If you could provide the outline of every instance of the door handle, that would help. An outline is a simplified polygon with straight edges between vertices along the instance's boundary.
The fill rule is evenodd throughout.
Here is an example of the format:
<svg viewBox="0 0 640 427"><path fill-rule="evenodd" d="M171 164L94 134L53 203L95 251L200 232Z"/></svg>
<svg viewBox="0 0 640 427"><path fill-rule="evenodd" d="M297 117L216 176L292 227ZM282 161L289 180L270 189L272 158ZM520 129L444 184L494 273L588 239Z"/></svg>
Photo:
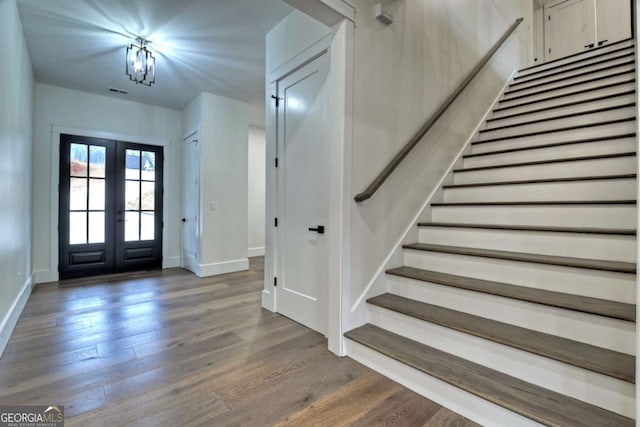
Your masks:
<svg viewBox="0 0 640 427"><path fill-rule="evenodd" d="M602 46L604 43L608 42L608 39L606 39L598 42L598 46Z"/></svg>
<svg viewBox="0 0 640 427"><path fill-rule="evenodd" d="M596 45L593 43L586 45L583 47L588 48L592 48Z"/></svg>
<svg viewBox="0 0 640 427"><path fill-rule="evenodd" d="M318 225L318 226L314 228L312 227L308 228L309 231L314 231L318 233L319 234L324 234L325 230L325 227L322 225Z"/></svg>
<svg viewBox="0 0 640 427"><path fill-rule="evenodd" d="M184 224L186 222L186 218L182 218L181 220Z"/></svg>

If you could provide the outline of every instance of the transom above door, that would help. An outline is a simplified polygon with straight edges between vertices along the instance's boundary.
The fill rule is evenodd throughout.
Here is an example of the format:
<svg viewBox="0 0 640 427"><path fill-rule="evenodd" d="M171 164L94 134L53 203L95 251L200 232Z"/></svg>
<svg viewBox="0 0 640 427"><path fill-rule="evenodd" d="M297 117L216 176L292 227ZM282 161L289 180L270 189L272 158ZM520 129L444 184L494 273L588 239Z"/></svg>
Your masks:
<svg viewBox="0 0 640 427"><path fill-rule="evenodd" d="M66 278L126 271L162 268L162 178L163 152L162 147L96 138L61 135L60 147L59 240L59 270L61 278Z"/></svg>

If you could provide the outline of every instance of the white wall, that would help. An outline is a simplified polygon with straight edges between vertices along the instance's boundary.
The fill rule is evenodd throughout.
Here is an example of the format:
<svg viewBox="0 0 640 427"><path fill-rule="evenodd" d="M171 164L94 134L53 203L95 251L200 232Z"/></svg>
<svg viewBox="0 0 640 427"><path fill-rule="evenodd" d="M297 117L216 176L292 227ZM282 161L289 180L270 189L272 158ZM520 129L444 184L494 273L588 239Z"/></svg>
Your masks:
<svg viewBox="0 0 640 427"><path fill-rule="evenodd" d="M532 21L533 5L530 0L454 0L399 1L388 4L394 16L394 23L387 27L374 18L370 0L354 0L357 12L355 43L355 74L353 120L353 145L352 196L361 192L424 122L454 90L491 47L520 16L526 18L517 31L479 75L391 177L369 201L355 205L352 212L351 291L347 297L351 304L361 301L365 289L372 284L378 272L421 207L516 67L528 65L532 57ZM346 329L355 326L347 320Z"/></svg>
<svg viewBox="0 0 640 427"><path fill-rule="evenodd" d="M181 115L178 111L77 91L41 84L36 84L36 96L33 171L34 188L33 195L33 226L34 240L33 257L35 278L37 283L57 280L58 246L57 233L58 201L57 183L58 179L59 143L57 136L59 132L103 137L164 146L164 191L163 267L180 266L181 236L180 207L180 161Z"/></svg>
<svg viewBox="0 0 640 427"><path fill-rule="evenodd" d="M187 105L183 111L182 133L184 137L198 128L201 160L200 171L201 193L200 220L201 239L198 253L199 271L195 272L200 276L207 276L249 269L249 265L247 256L248 200L248 104L243 102L204 92Z"/></svg>
<svg viewBox="0 0 640 427"><path fill-rule="evenodd" d="M265 186L266 168L265 131L263 128L249 127L248 164L248 241L247 243L249 256L259 256L264 255L265 237Z"/></svg>
<svg viewBox="0 0 640 427"><path fill-rule="evenodd" d="M15 0L0 0L0 59L0 108L0 192L1 196L0 201L0 356L31 290L32 277L31 200L32 184L31 175L32 165L31 161L33 141L33 108L34 80L32 67L24 38Z"/></svg>

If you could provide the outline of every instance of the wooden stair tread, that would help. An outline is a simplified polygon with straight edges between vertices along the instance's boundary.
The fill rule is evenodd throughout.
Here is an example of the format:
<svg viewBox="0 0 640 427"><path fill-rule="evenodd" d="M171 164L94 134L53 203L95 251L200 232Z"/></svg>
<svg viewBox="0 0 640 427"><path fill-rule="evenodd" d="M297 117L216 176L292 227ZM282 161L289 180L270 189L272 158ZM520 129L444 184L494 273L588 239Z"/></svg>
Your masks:
<svg viewBox="0 0 640 427"><path fill-rule="evenodd" d="M595 160L623 157L629 157L636 156L636 151L628 151L619 153L598 155L584 156L562 158L512 163L508 163L492 165L467 168L458 168L453 170L454 173L485 170L515 167L529 166L547 164L551 164L569 162Z"/></svg>
<svg viewBox="0 0 640 427"><path fill-rule="evenodd" d="M501 225L497 224L478 224L456 223L421 222L419 222L417 226L422 227L464 228L522 231L543 232L572 233L595 234L636 236L636 230L632 229L595 228L585 227L566 227L544 226Z"/></svg>
<svg viewBox="0 0 640 427"><path fill-rule="evenodd" d="M609 94L593 98L586 99L545 107L502 116L498 117L492 117L487 119L486 122L493 122L516 117L544 112L583 104L587 104L596 102L635 94L635 89L622 92Z"/></svg>
<svg viewBox="0 0 640 427"><path fill-rule="evenodd" d="M539 304L597 315L628 321L636 322L636 310L635 305L613 301L527 287L443 273L405 266L386 270L387 274L435 284L457 288Z"/></svg>
<svg viewBox="0 0 640 427"><path fill-rule="evenodd" d="M514 76L514 83L510 86L515 86L542 79L560 75L568 72L577 71L585 68L608 63L614 61L627 58L632 58L636 55L632 48L628 47L624 47L613 51L609 51L604 55L592 57L561 66L535 72L520 76ZM580 62L596 59L594 61L588 64L576 65ZM612 54L617 54L609 58L602 59L601 56L609 55ZM543 75L538 74L547 73Z"/></svg>
<svg viewBox="0 0 640 427"><path fill-rule="evenodd" d="M586 426L612 427L635 426L634 420L561 394L543 388L482 366L368 324L346 333L346 337L422 372L526 417L550 426Z"/></svg>
<svg viewBox="0 0 640 427"><path fill-rule="evenodd" d="M388 293L368 299L367 303L415 318L485 339L545 357L605 375L633 383L635 382L635 357L630 355L541 332L462 312L410 299Z"/></svg>
<svg viewBox="0 0 640 427"><path fill-rule="evenodd" d="M635 106L636 102L626 103L627 104L604 107L599 108L587 111L574 112L561 115L515 123L483 129L479 130L479 133L485 133L508 129L535 124L551 121L564 119L586 115L599 113L624 109Z"/></svg>
<svg viewBox="0 0 640 427"><path fill-rule="evenodd" d="M632 58L627 61L617 64L611 64L600 67L597 69L587 71L569 76L564 76L545 82L539 82L526 87L517 87L528 82L516 83L516 88L507 90L504 94L506 95L540 87L568 80L587 76L616 68L635 64L635 60ZM576 83L581 84L584 82L582 81ZM593 80L592 78L585 81ZM510 84L510 88L514 86ZM552 90L557 88L553 88Z"/></svg>
<svg viewBox="0 0 640 427"><path fill-rule="evenodd" d="M435 202L430 205L433 206L441 207L450 206L512 206L540 206L555 205L559 206L568 205L636 205L636 200L585 200L567 201L561 200L563 201L505 201L483 202Z"/></svg>
<svg viewBox="0 0 640 427"><path fill-rule="evenodd" d="M485 182L462 184L451 184L442 186L443 189L470 188L476 187L499 186L516 185L537 184L554 183L588 181L607 181L625 179L634 179L638 176L635 174L623 174L621 175L612 175L594 176L576 177L554 178L505 181Z"/></svg>
<svg viewBox="0 0 640 427"><path fill-rule="evenodd" d="M502 111L510 109L517 108L529 105L535 104L552 100L564 98L575 95L587 93L604 89L610 89L619 86L626 85L631 83L635 83L635 77L630 78L630 79L623 81L601 86L597 86L590 88L576 91L564 94L559 94L544 98L534 100L526 101L522 103L513 105L505 106L499 106L493 109L494 112L498 111Z"/></svg>
<svg viewBox="0 0 640 427"><path fill-rule="evenodd" d="M637 133L627 133L625 134L621 134L604 137L590 138L546 144L535 145L513 148L490 151L479 153L463 155L463 158L473 158L499 154L503 154L524 151L534 150L564 146L603 141L608 141L635 137Z"/></svg>
<svg viewBox="0 0 640 427"><path fill-rule="evenodd" d="M418 243L403 245L403 248L407 249L463 255L516 261L568 267L589 269L614 272L636 274L636 264L626 262L578 258L535 254L497 250L438 245Z"/></svg>
<svg viewBox="0 0 640 427"><path fill-rule="evenodd" d="M596 127L627 122L636 120L636 116L631 116L618 119L599 122L595 122L584 124L574 125L558 128L548 129L512 135L506 136L496 137L488 139L477 140L471 143L474 144L478 144L520 138L562 132L572 130Z"/></svg>
<svg viewBox="0 0 640 427"><path fill-rule="evenodd" d="M555 66L556 67L560 66L560 67L580 62L586 59L591 59L617 51L614 49L607 51L605 49L615 45L623 44L630 41L630 44L619 49L626 49L635 47L634 38L628 38L623 40L618 41L601 46L595 47L586 52L579 52L549 61L544 62L527 67L518 70L519 73L551 64L571 58L576 57L576 61L571 61L567 63ZM603 50L595 55L588 55L588 54L598 50ZM550 67L540 71L545 71L553 67ZM583 55L587 58L578 58ZM525 74L530 76L531 73Z"/></svg>
<svg viewBox="0 0 640 427"><path fill-rule="evenodd" d="M522 94L517 94L506 98L502 98L499 102L513 101L514 100L536 96L547 93L551 92L570 88L578 86L584 84L597 82L615 77L618 77L628 75L635 75L635 69L631 69L631 70L612 73L605 75L596 77L589 79L562 85L549 89L542 89L535 92ZM508 91L503 94L508 96ZM581 89L579 93L583 92Z"/></svg>

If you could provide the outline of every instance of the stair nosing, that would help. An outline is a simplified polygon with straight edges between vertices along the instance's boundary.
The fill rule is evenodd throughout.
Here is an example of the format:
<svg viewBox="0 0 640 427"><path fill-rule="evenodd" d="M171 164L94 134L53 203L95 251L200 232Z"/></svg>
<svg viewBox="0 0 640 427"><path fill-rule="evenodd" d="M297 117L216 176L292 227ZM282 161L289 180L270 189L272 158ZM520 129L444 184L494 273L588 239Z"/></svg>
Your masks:
<svg viewBox="0 0 640 427"><path fill-rule="evenodd" d="M628 122L637 120L635 116L618 119L605 121L604 122L590 123L571 126L560 128L541 130L538 131L498 137L486 139L479 139L470 143L474 145L512 139L522 138L553 133L562 132L579 129L590 128Z"/></svg>
<svg viewBox="0 0 640 427"><path fill-rule="evenodd" d="M631 138L635 138L637 136L635 132L632 133L622 134L611 136L592 138L577 140L546 144L528 146L506 149L492 151L479 153L467 154L463 155L463 158L472 158L493 155L540 149L560 147L561 146L573 145L603 141Z"/></svg>
<svg viewBox="0 0 640 427"><path fill-rule="evenodd" d="M633 263L582 258L576 258L508 251L440 245L435 245L419 243L403 244L403 249L453 254L454 255L470 256L528 263L550 265L564 267L614 272L626 274L636 274L636 265Z"/></svg>
<svg viewBox="0 0 640 427"><path fill-rule="evenodd" d="M614 77L617 77L629 74L633 74L635 77L635 68L630 70L629 70L598 77L592 79L586 80L579 82L572 83L531 93L526 94L522 94L507 98L503 98L498 101L499 103L511 101L524 98L538 95L572 87L582 84L597 82L603 80ZM508 94L508 92L504 92L503 96Z"/></svg>
<svg viewBox="0 0 640 427"><path fill-rule="evenodd" d="M638 232L634 229L623 229L601 228L577 227L537 226L508 225L490 224L462 223L428 222L419 222L416 226L421 227L454 228L462 228L479 229L494 230L515 231L536 232L559 233L592 234L610 235L631 236L636 236Z"/></svg>
<svg viewBox="0 0 640 427"><path fill-rule="evenodd" d="M548 351L543 347L533 345L533 339L529 342L517 339L509 340L488 332L480 333L481 325L486 324L494 325L489 329L496 330L506 330L517 331L522 335L529 335L529 338L537 337L538 339L556 344L565 343L576 346L583 352L588 351L592 353L598 352L606 354L610 353L619 357L636 359L634 357L617 351L607 349L542 332L464 312L387 293L367 299L367 303L411 317L483 339L557 361L631 383L635 383L635 361L633 365L633 375L616 373L611 370L607 373L602 367L599 368L585 360L581 365L567 354L562 357L552 351ZM428 316L427 314L418 312L423 310L415 310L411 314L407 305L412 305L432 311L441 311L439 315ZM383 305L379 300L401 299L405 306L401 307L391 304ZM455 314L456 319L447 323L441 319L443 312ZM475 326L465 327L457 320L464 320ZM555 348L555 344L546 348Z"/></svg>
<svg viewBox="0 0 640 427"><path fill-rule="evenodd" d="M583 77L588 75L606 71L614 68L626 66L635 64L635 60L631 60L618 64L611 65L597 69L597 70L588 71L574 75L560 78L547 82L543 82L534 84L526 87L506 90L503 94L507 95L511 93L515 93L535 88L568 80L575 78ZM511 89L512 85L509 86Z"/></svg>
<svg viewBox="0 0 640 427"><path fill-rule="evenodd" d="M535 114L557 109L565 108L583 104L593 103L601 101L635 94L636 90L628 90L623 92L610 94L588 99L570 102L565 104L560 104L552 106L536 109L499 117L492 117L487 119L486 122L493 122L522 116L530 114Z"/></svg>
<svg viewBox="0 0 640 427"><path fill-rule="evenodd" d="M592 114L602 113L612 111L623 109L635 106L637 102L626 103L622 105L610 106L597 109L566 114L553 117L532 120L494 127L482 129L479 130L479 133L484 133L491 132L523 126L541 123L556 120L560 120L575 117Z"/></svg>
<svg viewBox="0 0 640 427"><path fill-rule="evenodd" d="M559 58L549 61L523 68L518 70L519 74L521 72L530 70L550 64L565 60L568 58L577 57L581 55L585 55L598 50L602 50L607 48L613 46L627 42L631 42L631 44L621 49L630 48L635 47L635 39L632 37L626 39L618 41L605 45L593 48L588 51L580 52ZM565 65L575 63L580 61L584 59L589 59L600 56L605 55L611 52L611 51L606 52L604 51L597 54L587 58L579 59L576 61L572 61L562 65Z"/></svg>
<svg viewBox="0 0 640 427"><path fill-rule="evenodd" d="M471 188L478 187L503 186L539 184L557 183L564 182L596 181L602 180L600 181L624 180L637 178L637 174L623 174L619 175L590 176L580 177L551 178L543 179L537 179L513 181L482 182L478 183L460 184L453 184L443 185L442 188L445 189Z"/></svg>
<svg viewBox="0 0 640 427"><path fill-rule="evenodd" d="M635 83L636 80L634 76L632 79L620 82L617 82L610 85L599 86L582 90L577 91L565 94L555 95L551 97L545 98L538 100L529 101L511 106L495 107L492 112L498 112L510 109L522 107L533 104L550 101L570 96L580 95L581 94L609 88L619 86Z"/></svg>
<svg viewBox="0 0 640 427"><path fill-rule="evenodd" d="M467 202L433 202L431 206L441 207L444 206L522 206L561 205L637 205L637 200L555 200L548 200L544 201L536 200L525 200L523 201L511 201Z"/></svg>
<svg viewBox="0 0 640 427"><path fill-rule="evenodd" d="M624 47L609 51L601 55L585 58L578 61L557 66L524 75L516 75L513 80L518 84L534 80L577 70L583 68L616 60L629 56L635 56L635 51L624 53L619 53L631 49L631 46ZM593 63L562 70L558 69L565 67L571 67L581 62L584 62L593 59L597 59ZM528 80L517 81L542 73L547 72L552 70L552 73L542 76L538 76ZM617 54L619 55L613 58L602 59L602 57L610 54Z"/></svg>
<svg viewBox="0 0 640 427"><path fill-rule="evenodd" d="M369 324L352 330L344 334L345 337L383 355L406 365L416 370L520 415L544 424L560 426L576 420L576 416L589 410L589 419L612 425L631 427L635 425L632 419L602 408L530 383L409 339ZM376 345L366 338L367 333L387 336L383 345ZM436 363L447 366L446 371L437 367ZM529 406L524 408L520 402L526 402ZM483 387L489 390L484 392L479 387ZM411 346L418 350L411 350ZM553 405L553 412L549 405Z"/></svg>
<svg viewBox="0 0 640 427"><path fill-rule="evenodd" d="M454 173L458 173L478 171L514 167L519 167L532 166L546 164L551 164L568 162L581 161L597 160L624 157L632 157L636 156L636 151L632 152L625 152L612 154L574 157L525 162L500 164L497 165L481 166L470 168L461 168L453 170Z"/></svg>

